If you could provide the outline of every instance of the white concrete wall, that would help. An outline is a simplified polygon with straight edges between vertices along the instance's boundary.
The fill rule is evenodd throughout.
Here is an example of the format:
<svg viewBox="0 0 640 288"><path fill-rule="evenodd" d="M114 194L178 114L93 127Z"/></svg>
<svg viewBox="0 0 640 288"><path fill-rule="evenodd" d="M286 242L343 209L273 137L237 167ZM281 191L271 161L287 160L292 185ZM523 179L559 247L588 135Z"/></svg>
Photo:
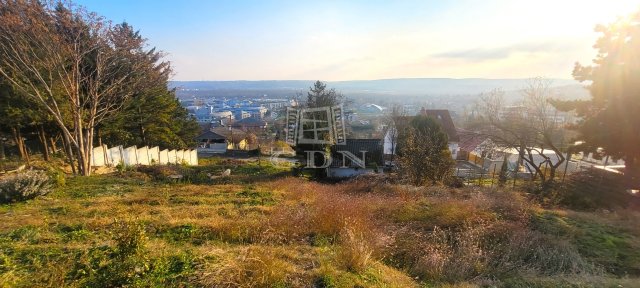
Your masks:
<svg viewBox="0 0 640 288"><path fill-rule="evenodd" d="M115 166L119 164L123 161L122 152L123 149L122 146L116 146L118 147L113 147L108 150L108 154L109 162L112 166Z"/></svg>
<svg viewBox="0 0 640 288"><path fill-rule="evenodd" d="M137 149L137 164L140 165L148 165L150 164L148 152L148 147L146 146Z"/></svg>
<svg viewBox="0 0 640 288"><path fill-rule="evenodd" d="M190 162L189 160L190 165L195 166L199 165L198 164L198 157L197 150L190 150Z"/></svg>
<svg viewBox="0 0 640 288"><path fill-rule="evenodd" d="M177 164L177 151L175 150L170 150L168 153L168 163L171 164Z"/></svg>
<svg viewBox="0 0 640 288"><path fill-rule="evenodd" d="M93 167L110 166L114 166L120 164L128 165L177 164L198 165L198 151L194 149L186 150L164 150L160 151L159 147L154 147L150 148L146 146L139 148L132 146L125 149L120 146L109 148L105 145L104 147L97 147L93 148L91 159L91 163Z"/></svg>
<svg viewBox="0 0 640 288"><path fill-rule="evenodd" d="M165 149L161 151L160 150L159 157L159 164L164 165L165 165L169 164L169 160L168 151L169 150Z"/></svg>
<svg viewBox="0 0 640 288"><path fill-rule="evenodd" d="M182 164L185 159L184 152L184 150L177 150L176 153L176 164Z"/></svg>
<svg viewBox="0 0 640 288"><path fill-rule="evenodd" d="M133 146L123 149L123 161L124 165L130 166L135 165L138 163L137 156L137 150L136 146Z"/></svg>
<svg viewBox="0 0 640 288"><path fill-rule="evenodd" d="M160 158L159 160L159 156L160 150L159 152L159 147L155 146L157 147L150 148L148 149L149 161L150 164L159 164Z"/></svg>
<svg viewBox="0 0 640 288"><path fill-rule="evenodd" d="M91 166L99 167L107 165L106 164L105 155L106 147L102 146L104 147L97 147L93 148L91 160Z"/></svg>

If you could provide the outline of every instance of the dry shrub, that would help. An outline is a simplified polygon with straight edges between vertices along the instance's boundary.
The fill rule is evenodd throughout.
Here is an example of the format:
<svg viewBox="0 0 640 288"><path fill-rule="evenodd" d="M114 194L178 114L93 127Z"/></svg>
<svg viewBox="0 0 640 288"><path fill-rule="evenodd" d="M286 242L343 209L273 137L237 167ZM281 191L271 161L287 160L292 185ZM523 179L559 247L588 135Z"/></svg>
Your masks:
<svg viewBox="0 0 640 288"><path fill-rule="evenodd" d="M51 185L49 177L46 172L40 171L30 170L25 172L0 178L0 204L12 203L32 199L38 196L45 195L51 191Z"/></svg>
<svg viewBox="0 0 640 288"><path fill-rule="evenodd" d="M359 225L352 226L346 223L340 236L340 243L336 257L336 259L340 266L346 270L354 272L362 272L367 268L374 255L375 247L374 248L375 243L371 243L370 234L368 231L360 231L357 229Z"/></svg>
<svg viewBox="0 0 640 288"><path fill-rule="evenodd" d="M216 263L213 267L209 267L208 272L204 272L198 277L200 284L206 287L276 287L285 286L288 281L289 276L295 272L295 267L286 261L277 257L276 253L262 247L255 247L251 246L243 249L236 257L223 258L220 263Z"/></svg>
<svg viewBox="0 0 640 288"><path fill-rule="evenodd" d="M516 223L505 223L493 226L490 230L487 245L495 252L491 264L493 272L496 276L507 271L526 271L541 275L574 275L601 274L600 269L580 255L575 246L566 240L548 235L535 231Z"/></svg>
<svg viewBox="0 0 640 288"><path fill-rule="evenodd" d="M432 231L425 232L409 229L404 230L395 237L395 242L386 253L391 255L389 260L390 264L408 269L411 274L425 280L453 282L482 278L507 277L512 273L533 273L537 275L583 275L600 273L598 268L581 256L573 245L567 241L531 230L522 223L511 221L501 220L491 222L483 221L472 223L466 221L462 227L450 228L435 227Z"/></svg>
<svg viewBox="0 0 640 288"><path fill-rule="evenodd" d="M344 184L336 185L326 185L304 182L297 180L286 179L280 181L277 186L281 189L293 189L286 193L287 204L281 205L275 208L262 229L262 241L272 243L284 243L301 242L319 246L330 245L336 245L336 261L340 267L348 271L361 272L378 256L379 248L384 244L385 240L375 217L379 209L393 203L380 195L362 193L363 189Z"/></svg>
<svg viewBox="0 0 640 288"><path fill-rule="evenodd" d="M424 244L413 243L422 246L422 249L411 251L417 254L412 266L411 270L421 278L442 281L458 281L462 279L469 279L485 273L488 260L491 256L491 252L483 248L482 241L482 237L486 230L486 224L475 225L465 224L464 228L460 230L435 228L426 238Z"/></svg>

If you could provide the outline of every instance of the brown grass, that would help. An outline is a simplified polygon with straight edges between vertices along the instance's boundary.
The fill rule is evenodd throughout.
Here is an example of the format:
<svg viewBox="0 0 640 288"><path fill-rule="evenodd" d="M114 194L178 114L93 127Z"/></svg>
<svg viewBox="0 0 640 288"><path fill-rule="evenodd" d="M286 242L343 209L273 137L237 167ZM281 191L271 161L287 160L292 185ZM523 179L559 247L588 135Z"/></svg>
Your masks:
<svg viewBox="0 0 640 288"><path fill-rule="evenodd" d="M147 244L150 258L180 253L194 253L198 264L188 281L190 285L210 287L320 286L337 287L411 287L419 284L449 287L470 287L474 285L517 286L537 277L576 279L580 277L609 277L594 258L587 255L576 240L592 232L574 221L625 233L620 239L631 248L640 235L637 224L640 214L627 210L611 213L595 213L546 210L530 202L521 193L466 188L416 187L391 184L383 179L361 179L338 184L321 184L297 178L284 178L250 184L196 185L146 182L136 178L98 176L89 180L71 179L68 187L50 195L30 202L0 207L0 240L6 241L0 247L0 261L7 261L4 267L14 267L0 271L0 281L22 286L74 286L65 278L75 265L67 256L47 256L35 265L16 256L39 251L81 251L112 242L109 237L115 219L133 219L143 225L149 240ZM541 213L552 213L551 220L539 220ZM588 239L604 246L598 235ZM91 196L83 196L84 191L79 186L92 191Z"/></svg>

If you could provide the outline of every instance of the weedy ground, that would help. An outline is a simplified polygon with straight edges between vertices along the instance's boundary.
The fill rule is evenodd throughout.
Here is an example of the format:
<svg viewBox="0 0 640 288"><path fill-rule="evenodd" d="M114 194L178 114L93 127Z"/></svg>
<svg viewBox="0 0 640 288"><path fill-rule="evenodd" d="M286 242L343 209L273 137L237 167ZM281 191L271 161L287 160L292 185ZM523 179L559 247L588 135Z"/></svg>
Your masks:
<svg viewBox="0 0 640 288"><path fill-rule="evenodd" d="M266 163L213 159L196 168L166 167L66 179L66 184L50 194L27 202L0 206L0 287L399 287L640 287L640 213L629 210L610 212L582 212L544 209L530 202L523 193L505 190L433 187L419 188L385 183L374 177L334 184L321 184L305 179L288 177L287 169ZM176 183L161 177L177 171L191 175ZM213 178L225 169L232 169L231 177Z"/></svg>

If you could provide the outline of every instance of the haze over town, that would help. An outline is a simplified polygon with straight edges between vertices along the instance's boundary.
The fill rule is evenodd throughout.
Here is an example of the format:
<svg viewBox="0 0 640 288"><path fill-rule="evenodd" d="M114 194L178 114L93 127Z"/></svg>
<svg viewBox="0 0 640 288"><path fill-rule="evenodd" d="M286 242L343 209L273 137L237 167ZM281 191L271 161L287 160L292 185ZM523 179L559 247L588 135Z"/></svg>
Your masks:
<svg viewBox="0 0 640 288"><path fill-rule="evenodd" d="M77 2L117 23L127 21L149 39L149 44L165 51L174 68L173 80L315 80L334 81L403 78L527 78L537 76L570 80L574 62L589 63L595 52L592 47L597 35L593 30L596 24L606 24L639 7L634 0L544 1L400 1L182 1L178 4L170 1L82 0Z"/></svg>

